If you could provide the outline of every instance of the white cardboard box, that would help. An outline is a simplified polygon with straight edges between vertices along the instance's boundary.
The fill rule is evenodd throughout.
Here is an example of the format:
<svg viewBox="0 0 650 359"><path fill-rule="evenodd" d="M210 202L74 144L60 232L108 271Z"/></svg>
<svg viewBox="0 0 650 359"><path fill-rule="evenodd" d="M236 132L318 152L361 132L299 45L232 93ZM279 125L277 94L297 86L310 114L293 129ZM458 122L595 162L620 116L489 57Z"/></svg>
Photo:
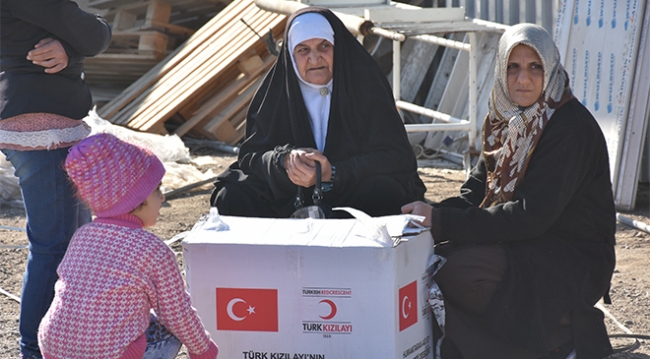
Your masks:
<svg viewBox="0 0 650 359"><path fill-rule="evenodd" d="M377 223L388 223L387 228L404 228L405 216L380 217L369 222L360 220L268 219L220 216L229 227L228 231L194 230L183 241L184 264L189 294L206 328L220 348L219 359L293 358L326 359L349 358L391 358L410 359L433 358L432 315L427 303L429 277L426 272L427 262L433 253L433 242L429 231L401 240L395 247L384 229L377 227Z"/></svg>

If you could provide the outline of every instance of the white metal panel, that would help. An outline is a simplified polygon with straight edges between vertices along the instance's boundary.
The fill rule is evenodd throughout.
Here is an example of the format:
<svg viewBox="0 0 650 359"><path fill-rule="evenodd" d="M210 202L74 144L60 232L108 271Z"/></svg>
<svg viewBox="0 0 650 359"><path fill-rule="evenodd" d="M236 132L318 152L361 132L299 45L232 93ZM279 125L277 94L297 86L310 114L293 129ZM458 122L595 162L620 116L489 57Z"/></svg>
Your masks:
<svg viewBox="0 0 650 359"><path fill-rule="evenodd" d="M478 96L476 106L476 131L477 137L474 144L474 149L481 150L480 136L483 120L487 112L487 103L494 81L494 64L497 44L501 34L486 32L477 34L479 47L477 51L478 62L477 75L477 82ZM469 85L468 77L469 57L468 52L460 52L457 56L443 95L438 106L438 111L450 114L459 118L467 118L469 109L468 101ZM423 146L426 148L451 150L460 154L467 150L468 144L466 140L459 141L449 146L444 146L445 138L453 139L460 138L464 134L458 133L431 132L425 141Z"/></svg>
<svg viewBox="0 0 650 359"><path fill-rule="evenodd" d="M639 47L633 86L631 96L628 118L622 151L620 168L617 174L618 178L616 193L616 201L619 208L629 210L634 208L639 179L643 176L638 172L643 168L647 171L647 167L642 166L643 152L650 111L650 46L648 42L650 38L650 9L645 8L645 16L641 17L643 21L641 37L638 43Z"/></svg>
<svg viewBox="0 0 650 359"><path fill-rule="evenodd" d="M400 51L400 61L401 67L400 98L409 102L413 102L422 83L425 75L436 53L438 46L434 44L410 38L407 38ZM392 70L388 76L389 82L392 87Z"/></svg>
<svg viewBox="0 0 650 359"><path fill-rule="evenodd" d="M631 94L636 65L639 40L642 30L645 1L637 0L591 1L567 0L559 3L558 20L555 36L575 96L594 114L605 134L609 152L613 186L618 206L624 210L633 201L620 199L622 179L626 176L636 176L629 166L621 166L625 141L626 126L636 126L634 119L628 120L628 110L632 98ZM638 162L638 158L631 158L624 161ZM618 172L624 169L627 173Z"/></svg>
<svg viewBox="0 0 650 359"><path fill-rule="evenodd" d="M390 0L299 0L298 2L310 5L315 5L328 7L333 6L352 6L375 5L386 5L390 4Z"/></svg>
<svg viewBox="0 0 650 359"><path fill-rule="evenodd" d="M465 11L461 8L423 8L413 9L391 8L367 8L364 13L365 19L379 24L383 23L428 22L435 22L464 21L465 17Z"/></svg>

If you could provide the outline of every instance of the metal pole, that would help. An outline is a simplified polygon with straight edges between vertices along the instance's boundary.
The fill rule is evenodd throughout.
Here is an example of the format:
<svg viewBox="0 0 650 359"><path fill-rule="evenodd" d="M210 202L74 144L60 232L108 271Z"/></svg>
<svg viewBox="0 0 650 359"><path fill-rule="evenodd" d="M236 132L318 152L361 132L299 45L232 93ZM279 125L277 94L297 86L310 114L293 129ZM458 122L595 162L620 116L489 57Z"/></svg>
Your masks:
<svg viewBox="0 0 650 359"><path fill-rule="evenodd" d="M525 17L526 22L531 23L537 23L536 12L536 0L526 0Z"/></svg>
<svg viewBox="0 0 650 359"><path fill-rule="evenodd" d="M476 11L475 0L465 0L466 4L466 16L467 16L471 18L475 18L476 16Z"/></svg>
<svg viewBox="0 0 650 359"><path fill-rule="evenodd" d="M465 125L469 123L469 121L457 118L447 114L427 108L404 101L398 100L396 102L396 106L401 109L421 115L446 122L447 123L463 124Z"/></svg>
<svg viewBox="0 0 650 359"><path fill-rule="evenodd" d="M504 11L503 0L495 0L495 22L502 23L504 23Z"/></svg>
<svg viewBox="0 0 650 359"><path fill-rule="evenodd" d="M497 32L503 32L509 28L510 26L505 24L501 24L493 22L481 20L482 19L472 19L471 22L478 25L483 26L488 30L490 31Z"/></svg>
<svg viewBox="0 0 650 359"><path fill-rule="evenodd" d="M460 123L462 124L454 123L437 123L433 124L405 124L406 132L418 132L441 131L470 131L470 127L473 126L468 123ZM469 154L469 150L467 153Z"/></svg>
<svg viewBox="0 0 650 359"><path fill-rule="evenodd" d="M626 225L645 232L650 234L650 225L647 224L643 222L637 221L633 219L620 214L621 213L616 213L616 217L619 222Z"/></svg>
<svg viewBox="0 0 650 359"><path fill-rule="evenodd" d="M470 154L475 147L476 130L477 120L477 101L478 97L477 78L478 65L477 54L479 49L477 37L475 32L468 33L471 49L469 55L469 120L471 127L468 132L469 149L464 155L465 158L464 163L466 171L469 172L471 165L471 159Z"/></svg>
<svg viewBox="0 0 650 359"><path fill-rule="evenodd" d="M367 29L368 33L380 36L396 41L405 41L406 37L405 35L395 31L385 29L378 27L373 26Z"/></svg>
<svg viewBox="0 0 650 359"><path fill-rule="evenodd" d="M542 1L541 15L542 17L542 25L553 37L554 28L553 19L554 21L553 8L553 1Z"/></svg>
<svg viewBox="0 0 650 359"><path fill-rule="evenodd" d="M519 0L510 0L509 3L509 25L513 25L519 23L520 11Z"/></svg>
<svg viewBox="0 0 650 359"><path fill-rule="evenodd" d="M372 23L359 16L333 11L333 12L344 24L349 31L354 35L367 35L370 33L402 41L405 39L404 35L394 31L383 29L378 27L374 27ZM254 0L255 5L260 9L272 12L286 15L290 15L297 10L308 6L308 5L294 1L276 0Z"/></svg>
<svg viewBox="0 0 650 359"><path fill-rule="evenodd" d="M401 65L400 61L401 49L401 42L393 39L393 96L396 101L400 100L400 79Z"/></svg>
<svg viewBox="0 0 650 359"><path fill-rule="evenodd" d="M470 51L471 47L470 44L465 43L461 41L456 41L434 35L422 34L420 35L409 36L409 38L431 43L459 50Z"/></svg>
<svg viewBox="0 0 650 359"><path fill-rule="evenodd" d="M485 20L489 20L489 1L487 0L481 0L480 9L480 18Z"/></svg>

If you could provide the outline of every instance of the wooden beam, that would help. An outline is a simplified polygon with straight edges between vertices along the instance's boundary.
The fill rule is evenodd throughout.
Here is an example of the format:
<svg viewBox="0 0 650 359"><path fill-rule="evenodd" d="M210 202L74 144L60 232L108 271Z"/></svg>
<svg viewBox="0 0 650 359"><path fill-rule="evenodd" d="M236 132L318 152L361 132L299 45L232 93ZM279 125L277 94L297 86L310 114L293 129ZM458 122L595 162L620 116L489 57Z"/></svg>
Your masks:
<svg viewBox="0 0 650 359"><path fill-rule="evenodd" d="M193 127L216 111L225 106L247 86L250 86L251 80L267 70L275 60L274 56L270 55L264 60L261 66L249 74L247 74L231 83L211 99L205 102L203 106L186 122L177 129L174 133L182 137L185 134Z"/></svg>
<svg viewBox="0 0 650 359"><path fill-rule="evenodd" d="M148 126L142 123L151 119L161 120L157 115L161 108L172 108L172 110L179 108L182 100L195 91L239 57L238 53L249 47L251 40L255 40L254 35L250 30L247 32L244 24L239 21L235 21L222 33L215 34L214 40L206 51L202 51L191 63L187 62L178 66L178 70L172 73L176 78L167 78L160 82L160 87L155 91L156 95L148 97L135 110L125 114L122 122L133 128L146 131ZM253 23L256 24L265 18L261 11L255 11L252 15Z"/></svg>
<svg viewBox="0 0 650 359"><path fill-rule="evenodd" d="M244 27L240 21L236 21L223 33L219 34L213 44L219 50L214 56L212 52L202 53L197 63L190 66L191 70L183 71L174 79L167 81L161 81L153 96L147 98L134 110L124 116L128 126L146 132L152 121L164 121L176 111L191 94L199 89L240 57L242 52L259 41L254 33ZM274 27L284 21L284 15L270 14L258 9L249 20L253 28L259 28Z"/></svg>
<svg viewBox="0 0 650 359"><path fill-rule="evenodd" d="M122 11L117 11L111 24L112 30L117 31L131 28L135 26L137 15L129 12L121 10Z"/></svg>
<svg viewBox="0 0 650 359"><path fill-rule="evenodd" d="M115 114L126 106L167 73L189 56L199 46L209 39L210 39L214 32L226 25L232 20L248 9L248 5L244 2L234 2L202 27L183 44L171 53L142 77L133 83L118 96L98 110L98 114L103 118L110 120Z"/></svg>
<svg viewBox="0 0 650 359"><path fill-rule="evenodd" d="M184 92L190 90L187 86L194 87L199 86L193 82L203 83L206 78L203 70L206 66L210 67L213 63L220 64L229 64L232 59L228 59L231 49L236 49L245 45L246 37L236 36L242 32L243 25L238 21L233 25L231 24L225 28L225 32L215 32L212 38L196 50L193 54L173 68L150 89L139 96L140 100L135 104L124 109L114 121L118 124L124 124L130 127L143 130L137 118L141 114L151 111L150 107L155 105L166 106L164 98L171 98L175 104L174 98L180 90ZM178 85L185 85L182 89ZM171 92L175 95L170 97Z"/></svg>
<svg viewBox="0 0 650 359"><path fill-rule="evenodd" d="M251 84L235 97L237 98L232 101L206 125L203 126L205 130L214 133L222 125L227 122L243 109L247 107L256 91L264 78L260 77L255 82Z"/></svg>
<svg viewBox="0 0 650 359"><path fill-rule="evenodd" d="M145 24L152 24L152 22L169 23L171 11L171 6L169 3L160 1L159 0L155 0L148 3L146 11Z"/></svg>

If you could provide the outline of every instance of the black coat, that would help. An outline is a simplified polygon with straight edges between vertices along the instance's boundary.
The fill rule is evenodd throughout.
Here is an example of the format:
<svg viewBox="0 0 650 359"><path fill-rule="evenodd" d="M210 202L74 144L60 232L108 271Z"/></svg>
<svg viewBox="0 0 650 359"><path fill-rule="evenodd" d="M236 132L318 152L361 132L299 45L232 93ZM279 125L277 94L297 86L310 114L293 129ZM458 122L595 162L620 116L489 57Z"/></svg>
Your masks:
<svg viewBox="0 0 650 359"><path fill-rule="evenodd" d="M388 176L396 180L407 194L409 201L423 199L425 188L417 173L417 163L403 124L397 111L390 86L376 62L336 16L326 9L313 7L303 9L293 14L288 21L287 30L295 16L304 12L313 11L320 13L329 21L334 31L335 48L334 53L333 87L326 144L323 153L337 169L332 196L344 195L346 191L368 179L377 176ZM237 162L222 174L216 185L218 190L222 182L236 182L248 186L267 202L282 206L292 206L297 187L290 180L279 162L280 157L293 148L305 147L316 148L308 114L293 67L285 31L284 42L278 59L255 94L247 113L246 138L241 147Z"/></svg>
<svg viewBox="0 0 650 359"><path fill-rule="evenodd" d="M81 11L75 2L68 0L3 0L0 9L0 120L27 113L52 113L75 119L80 119L86 116L92 105L91 94L83 79L83 57L97 55L108 47L111 37L111 29L103 18ZM26 58L27 54L41 40L49 37L60 41L69 57L69 65L57 74L46 74L43 67L34 64Z"/></svg>
<svg viewBox="0 0 650 359"><path fill-rule="evenodd" d="M614 250L616 223L606 143L599 125L586 108L573 98L554 113L533 153L524 178L516 189L512 200L489 208L478 208L485 194L486 170L482 159L462 187L460 196L448 199L435 206L433 231L436 241L448 241L452 247L477 243L503 243L506 249L508 260L508 269L490 304L487 325L495 333L532 349L543 352L546 348L546 333L568 311L571 315L578 358L602 358L609 354L611 350L601 312L592 306L607 292L615 264Z"/></svg>

